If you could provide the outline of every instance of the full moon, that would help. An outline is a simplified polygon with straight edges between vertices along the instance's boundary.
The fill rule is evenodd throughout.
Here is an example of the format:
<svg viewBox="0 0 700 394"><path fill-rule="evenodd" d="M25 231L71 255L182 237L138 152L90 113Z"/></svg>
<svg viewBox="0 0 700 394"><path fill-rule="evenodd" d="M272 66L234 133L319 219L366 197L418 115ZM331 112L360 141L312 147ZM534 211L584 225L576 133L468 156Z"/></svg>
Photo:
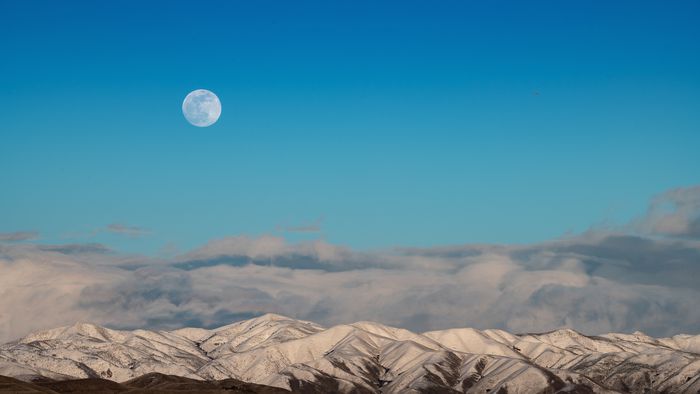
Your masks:
<svg viewBox="0 0 700 394"><path fill-rule="evenodd" d="M182 111L188 122L197 127L206 127L216 123L221 113L221 103L218 97L211 91L203 89L198 89L189 93L185 98L182 105Z"/></svg>

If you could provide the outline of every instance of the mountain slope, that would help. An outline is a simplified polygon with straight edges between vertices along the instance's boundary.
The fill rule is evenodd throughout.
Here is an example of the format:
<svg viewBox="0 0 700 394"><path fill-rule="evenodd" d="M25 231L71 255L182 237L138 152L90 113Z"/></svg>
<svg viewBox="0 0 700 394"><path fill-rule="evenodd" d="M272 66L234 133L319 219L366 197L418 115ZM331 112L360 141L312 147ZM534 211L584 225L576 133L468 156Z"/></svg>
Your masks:
<svg viewBox="0 0 700 394"><path fill-rule="evenodd" d="M429 392L510 393L575 392L587 393L634 392L700 393L700 336L678 335L671 338L651 338L641 333L586 336L572 330L564 329L547 333L515 335L501 330L450 329L420 334L371 322L362 322L325 328L314 323L269 314L216 329L185 328L173 331L115 330L84 323L38 332L0 346L0 374L27 381L45 378L56 380L99 378L120 382L129 382L151 373L176 376L163 384L186 384L176 379L185 379L190 382L233 379L300 392L413 393Z"/></svg>

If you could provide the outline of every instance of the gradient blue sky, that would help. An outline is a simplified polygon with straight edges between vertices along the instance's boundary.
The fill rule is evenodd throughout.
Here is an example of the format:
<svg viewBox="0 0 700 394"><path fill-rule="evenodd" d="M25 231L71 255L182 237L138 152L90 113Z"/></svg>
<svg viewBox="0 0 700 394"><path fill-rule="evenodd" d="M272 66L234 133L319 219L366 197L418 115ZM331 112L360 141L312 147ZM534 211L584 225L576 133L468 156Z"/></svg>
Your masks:
<svg viewBox="0 0 700 394"><path fill-rule="evenodd" d="M321 234L284 234L290 239L323 237L331 242L363 249L399 245L425 246L474 242L518 243L545 240L605 222L619 223L644 212L650 197L669 188L700 183L700 3L696 1L404 2L349 1L93 2L7 1L0 2L0 231L39 230L42 242L100 242L138 253L159 253L164 245L183 250L226 235L281 233L281 229L321 221ZM199 87L214 91L224 104L220 122L204 130L187 124L179 109L186 93ZM99 230L111 223L147 228L150 236L130 238Z"/></svg>

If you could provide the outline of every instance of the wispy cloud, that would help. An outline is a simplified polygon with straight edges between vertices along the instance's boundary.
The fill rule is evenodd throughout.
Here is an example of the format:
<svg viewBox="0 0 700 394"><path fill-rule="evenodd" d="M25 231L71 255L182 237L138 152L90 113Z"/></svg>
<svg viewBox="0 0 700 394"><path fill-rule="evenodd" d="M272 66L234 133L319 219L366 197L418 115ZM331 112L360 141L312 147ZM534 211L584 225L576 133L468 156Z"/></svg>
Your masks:
<svg viewBox="0 0 700 394"><path fill-rule="evenodd" d="M104 254L113 252L110 248L105 245L97 243L79 243L77 244L46 245L37 245L38 249L44 251L61 253L65 255L88 254Z"/></svg>
<svg viewBox="0 0 700 394"><path fill-rule="evenodd" d="M291 233L318 233L322 231L323 217L321 217L310 223L302 224L294 226L279 226L278 228L284 232Z"/></svg>
<svg viewBox="0 0 700 394"><path fill-rule="evenodd" d="M700 239L700 186L692 186L694 187L677 188L669 190L655 197L652 201L646 216L637 222L637 227L648 234L679 238L683 238Z"/></svg>
<svg viewBox="0 0 700 394"><path fill-rule="evenodd" d="M35 231L19 231L17 232L10 232L0 233L0 241L6 241L11 242L20 241L33 240L38 238L39 233Z"/></svg>
<svg viewBox="0 0 700 394"><path fill-rule="evenodd" d="M64 234L63 238L68 239L85 239L92 238L100 234L107 233L114 234L131 238L140 238L145 236L152 235L151 231L143 227L114 222L103 227L96 228L84 233L74 233Z"/></svg>
<svg viewBox="0 0 700 394"><path fill-rule="evenodd" d="M125 224L119 223L113 223L106 226L104 231L114 234L124 235L131 238L137 238L145 236L151 234L150 231L142 227L134 226L130 226Z"/></svg>

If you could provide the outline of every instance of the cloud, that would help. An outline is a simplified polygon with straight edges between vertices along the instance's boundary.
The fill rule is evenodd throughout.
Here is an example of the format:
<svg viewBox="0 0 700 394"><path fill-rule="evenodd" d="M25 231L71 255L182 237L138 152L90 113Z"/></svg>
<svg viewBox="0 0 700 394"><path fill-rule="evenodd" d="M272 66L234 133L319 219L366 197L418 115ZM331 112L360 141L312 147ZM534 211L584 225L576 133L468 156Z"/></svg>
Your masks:
<svg viewBox="0 0 700 394"><path fill-rule="evenodd" d="M104 254L112 252L111 248L99 243L86 243L82 244L72 244L50 245L39 245L37 246L39 250L51 252L56 252L67 255L78 254Z"/></svg>
<svg viewBox="0 0 700 394"><path fill-rule="evenodd" d="M120 280L125 277L122 269L109 267L112 257L101 255L99 263L95 263L90 254L84 254L75 249L67 250L56 249L50 250L33 245L0 245L0 312L0 341L8 340L35 329L70 324L80 320L92 320L90 315L77 304L83 288L100 283L108 284Z"/></svg>
<svg viewBox="0 0 700 394"><path fill-rule="evenodd" d="M290 244L284 238L272 236L265 236L254 238L243 236L236 236L211 241L203 246L183 255L173 258L172 266L186 270L192 270L205 267L224 265L231 266L238 266L253 265L299 269L314 269L324 271L342 271L381 266L388 264L381 256L358 253L344 247L330 244L320 240Z"/></svg>
<svg viewBox="0 0 700 394"><path fill-rule="evenodd" d="M150 234L150 231L141 227L135 226L130 226L118 223L112 223L105 227L104 231L111 233L122 235L132 238L136 238L148 235Z"/></svg>
<svg viewBox="0 0 700 394"><path fill-rule="evenodd" d="M664 236L678 238L687 238L700 240L700 186L692 186L694 187L678 188L672 189L655 197L652 201L645 217L637 223L637 227L643 232L654 235Z"/></svg>
<svg viewBox="0 0 700 394"><path fill-rule="evenodd" d="M20 231L18 232L12 232L0 233L0 242L5 241L13 242L18 241L24 241L37 239L39 235L37 231Z"/></svg>
<svg viewBox="0 0 700 394"><path fill-rule="evenodd" d="M519 247L462 246L459 254L457 248L362 252L321 243L291 244L275 237L221 239L180 257L188 261L190 256L226 255L224 251L250 259L248 263L234 264L224 261L184 267L181 260L151 262L126 270L115 254L88 254L52 248L13 250L20 245L8 245L0 256L0 268L4 274L0 284L0 326L8 339L35 329L88 320L114 327L176 328L185 325L214 327L227 324L236 319L272 311L329 325L362 320L374 320L419 331L461 326L501 328L518 332L544 331L569 326L591 334L613 331L645 331L653 335L669 335L681 332L695 332L700 325L700 313L695 306L700 293L690 282L683 282L672 266L679 256L671 240L652 240L648 250L654 250L656 265L638 259L638 254L622 259L615 251L622 245L615 235L594 239L583 238ZM682 273L691 278L700 274L700 267L689 258ZM42 311L39 321L26 311ZM271 264L261 264L264 256Z"/></svg>
<svg viewBox="0 0 700 394"><path fill-rule="evenodd" d="M142 227L123 224L124 223L111 223L106 226L92 229L92 230L85 232L67 233L63 234L62 238L67 239L88 239L93 238L101 234L107 233L125 236L129 238L140 238L153 234L150 230Z"/></svg>
<svg viewBox="0 0 700 394"><path fill-rule="evenodd" d="M323 218L321 217L310 223L298 225L299 226L291 226L281 227L281 230L288 233L318 233L322 231L322 226Z"/></svg>
<svg viewBox="0 0 700 394"><path fill-rule="evenodd" d="M328 325L364 320L373 320L418 331L451 327L500 328L516 332L533 332L569 327L591 334L615 331L630 332L640 330L656 336L667 336L683 332L698 333L700 310L696 307L700 294L695 278L700 277L700 243L687 236L607 230L587 233L558 240L528 245L460 245L445 247L359 251L322 241L292 242L273 236L254 237L240 236L213 240L198 248L168 259L151 259L141 256L126 256L97 245L50 245L0 244L0 341L24 335L29 331L85 320L120 328L175 328L183 325L215 327L271 311ZM686 218L696 213L684 202L677 203Z"/></svg>

